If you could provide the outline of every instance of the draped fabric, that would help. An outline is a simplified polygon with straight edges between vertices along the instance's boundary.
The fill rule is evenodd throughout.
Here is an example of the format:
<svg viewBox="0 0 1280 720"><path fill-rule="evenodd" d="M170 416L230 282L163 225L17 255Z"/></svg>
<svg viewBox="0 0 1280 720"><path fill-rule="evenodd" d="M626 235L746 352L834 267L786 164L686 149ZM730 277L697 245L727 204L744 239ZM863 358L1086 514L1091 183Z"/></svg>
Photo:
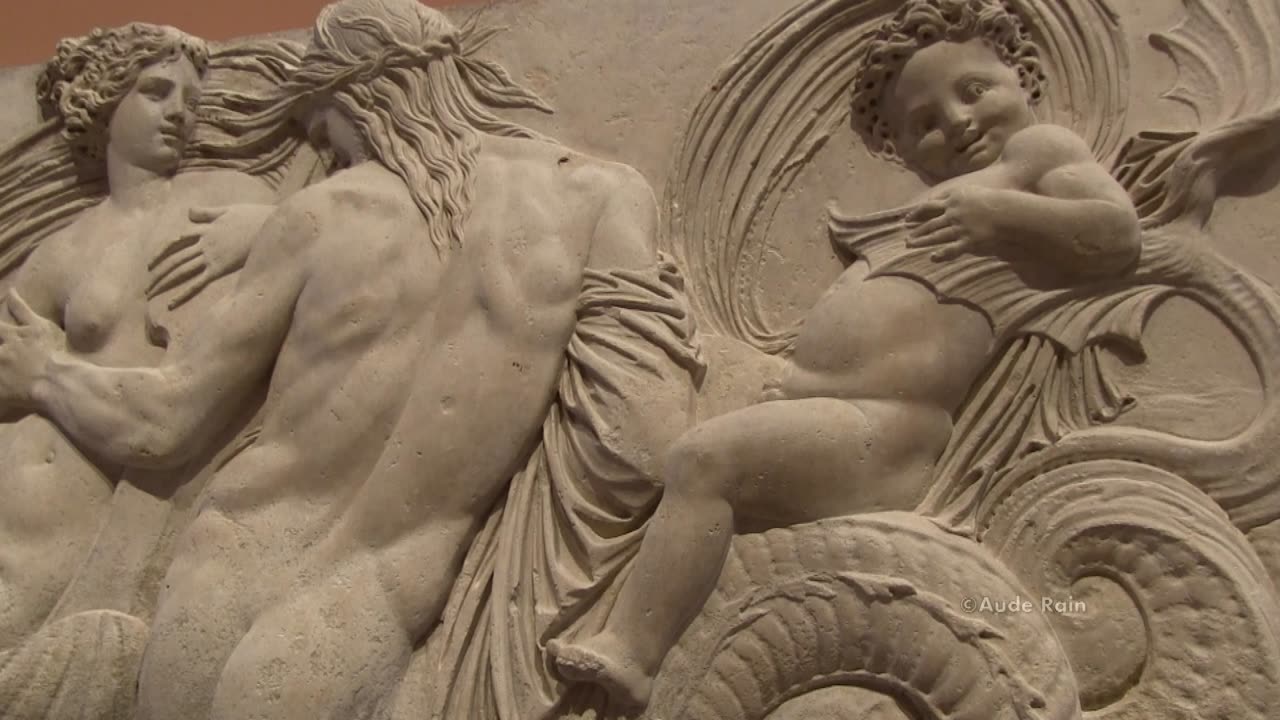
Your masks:
<svg viewBox="0 0 1280 720"><path fill-rule="evenodd" d="M660 496L656 475L662 447L636 447L635 437L673 437L690 422L694 385L704 369L676 266L664 258L652 270L587 271L577 310L578 324L568 346L556 398L543 424L541 441L473 543L439 626L411 667L407 685L419 684L420 697L402 717L467 718L471 720L535 720L547 717L593 717L600 697L568 691L551 672L544 650L546 640L594 632L601 627L635 555ZM645 417L639 422L664 426L657 434L635 424L648 395L670 395L673 389L682 397L683 417Z"/></svg>
<svg viewBox="0 0 1280 720"><path fill-rule="evenodd" d="M872 277L891 275L914 279L929 288L941 302L963 304L986 316L1001 348L1019 336L1031 334L1045 337L1070 353L1079 353L1088 345L1106 338L1126 344L1138 352L1143 324L1153 304L1166 297L1170 289L1166 286L1134 284L1131 276L1069 285L1054 277L1054 268L987 255L966 255L943 262L932 260L933 247L907 248L907 227L902 221L910 208L855 218L832 214L830 226L833 243L845 259L864 258L869 264Z"/></svg>

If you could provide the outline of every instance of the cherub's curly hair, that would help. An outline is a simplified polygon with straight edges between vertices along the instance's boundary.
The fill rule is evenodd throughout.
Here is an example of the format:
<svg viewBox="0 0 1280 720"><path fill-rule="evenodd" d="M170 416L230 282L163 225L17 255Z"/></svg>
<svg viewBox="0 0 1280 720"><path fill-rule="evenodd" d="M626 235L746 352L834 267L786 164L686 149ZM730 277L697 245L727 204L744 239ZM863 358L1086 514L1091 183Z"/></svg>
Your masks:
<svg viewBox="0 0 1280 720"><path fill-rule="evenodd" d="M208 69L209 52L204 41L170 27L139 23L133 23L120 27L96 30L81 38L63 40L58 43L55 57L47 63L37 82L37 99L44 119L58 118L62 125L61 133L79 159L98 160L105 156L107 128L114 109L132 87L141 71L147 66L180 54L185 55L203 78Z"/></svg>
<svg viewBox="0 0 1280 720"><path fill-rule="evenodd" d="M963 43L975 39L981 39L1009 66L1016 71L1032 106L1041 100L1046 79L1039 57L1039 50L1008 3L997 0L910 0L875 33L864 56L856 81L851 90L852 124L873 154L896 161L899 157L892 143L892 130L882 113L883 92L915 52L939 42Z"/></svg>

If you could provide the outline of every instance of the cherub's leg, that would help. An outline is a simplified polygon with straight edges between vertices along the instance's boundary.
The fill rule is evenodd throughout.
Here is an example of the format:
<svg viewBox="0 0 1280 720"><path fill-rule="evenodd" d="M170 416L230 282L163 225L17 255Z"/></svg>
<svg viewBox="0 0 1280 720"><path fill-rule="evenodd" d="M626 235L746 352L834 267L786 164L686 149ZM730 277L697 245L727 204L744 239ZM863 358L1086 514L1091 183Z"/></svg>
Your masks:
<svg viewBox="0 0 1280 720"><path fill-rule="evenodd" d="M318 718L342 718L352 720L374 717L378 706L389 698L410 658L412 642L379 581L375 560L368 555L343 567L260 616L226 663L214 700L210 720L314 720Z"/></svg>
<svg viewBox="0 0 1280 720"><path fill-rule="evenodd" d="M855 512L910 508L918 499L918 489L902 475L921 473L937 456L939 429L944 439L950 423L944 414L888 403L813 398L768 402L716 417L691 429L673 447L667 460L664 495L603 632L577 643L554 642L548 647L565 679L601 683L616 701L640 707L647 703L651 682L663 660L713 590L718 579L737 517L758 527L781 526ZM928 437L886 438L886 433L910 432L916 424Z"/></svg>

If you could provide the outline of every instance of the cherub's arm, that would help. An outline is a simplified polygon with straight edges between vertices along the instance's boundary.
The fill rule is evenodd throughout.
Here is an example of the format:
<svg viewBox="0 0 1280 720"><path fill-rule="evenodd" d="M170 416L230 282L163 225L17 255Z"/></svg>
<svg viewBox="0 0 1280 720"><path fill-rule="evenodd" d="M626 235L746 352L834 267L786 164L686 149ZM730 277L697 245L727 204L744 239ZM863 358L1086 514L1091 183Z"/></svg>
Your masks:
<svg viewBox="0 0 1280 720"><path fill-rule="evenodd" d="M1084 141L1067 129L1047 124L1033 127L1012 138L1001 161L1015 172L1023 174L1029 191L993 190L990 200L1002 237L1023 246L1026 252L1042 257L1082 276L1111 275L1131 267L1140 252L1140 239L1137 213L1129 196L1105 168L1096 161Z"/></svg>
<svg viewBox="0 0 1280 720"><path fill-rule="evenodd" d="M916 216L924 221L913 232L916 245L942 244L965 234L974 246L1002 255L1045 262L1075 278L1091 278L1115 274L1130 268L1140 253L1139 217L1127 193L1093 157L1087 145L1070 130L1052 125L1038 125L1021 132L1009 141L997 166L991 169L1003 179L996 188L976 183L961 183L940 193L922 205Z"/></svg>
<svg viewBox="0 0 1280 720"><path fill-rule="evenodd" d="M121 465L162 467L176 465L198 449L202 438L223 424L271 367L289 325L293 307L305 281L305 254L317 233L313 214L292 203L284 205L265 225L235 290L214 307L202 333L193 334L185 344L174 344L161 367L120 369L95 366L61 351L47 326L31 315L19 318L21 326L0 325L0 384L6 397L29 404L84 446Z"/></svg>

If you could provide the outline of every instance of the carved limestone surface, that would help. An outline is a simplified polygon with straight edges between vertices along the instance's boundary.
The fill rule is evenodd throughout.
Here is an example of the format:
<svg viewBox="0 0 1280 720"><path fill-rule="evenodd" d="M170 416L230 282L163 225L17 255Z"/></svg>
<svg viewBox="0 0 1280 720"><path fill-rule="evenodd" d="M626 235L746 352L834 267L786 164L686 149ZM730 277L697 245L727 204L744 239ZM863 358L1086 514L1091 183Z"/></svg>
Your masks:
<svg viewBox="0 0 1280 720"><path fill-rule="evenodd" d="M338 0L299 34L213 45L175 28L136 23L61 41L46 64L5 77L0 189L0 720L455 720L897 720L1270 719L1280 702L1280 266L1272 262L1280 139L1280 4L1265 0L931 0L626 0L598 5L560 0L435 9L417 0Z"/></svg>

